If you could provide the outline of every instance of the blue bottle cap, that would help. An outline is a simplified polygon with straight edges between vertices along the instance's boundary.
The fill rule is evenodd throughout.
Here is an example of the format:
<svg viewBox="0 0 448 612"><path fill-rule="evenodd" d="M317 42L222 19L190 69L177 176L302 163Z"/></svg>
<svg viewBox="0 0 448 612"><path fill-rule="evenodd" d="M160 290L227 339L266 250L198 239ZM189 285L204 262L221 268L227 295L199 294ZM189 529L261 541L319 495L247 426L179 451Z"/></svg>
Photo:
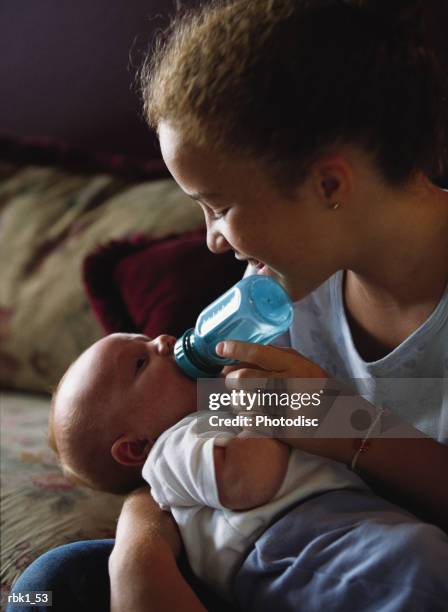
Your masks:
<svg viewBox="0 0 448 612"><path fill-rule="evenodd" d="M199 378L207 378L216 377L221 371L222 367L218 366L214 366L207 367L207 365L198 362L195 358L190 348L190 342L191 338L194 333L194 329L192 328L185 332L176 342L174 348L174 355L176 363L181 370L189 377L195 380Z"/></svg>

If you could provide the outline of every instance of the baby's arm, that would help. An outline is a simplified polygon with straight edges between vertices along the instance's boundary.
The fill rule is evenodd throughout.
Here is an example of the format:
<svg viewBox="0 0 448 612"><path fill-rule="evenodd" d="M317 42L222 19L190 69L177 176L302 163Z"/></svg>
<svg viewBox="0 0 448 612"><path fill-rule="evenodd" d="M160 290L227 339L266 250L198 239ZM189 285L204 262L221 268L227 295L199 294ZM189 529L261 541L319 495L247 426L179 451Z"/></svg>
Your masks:
<svg viewBox="0 0 448 612"><path fill-rule="evenodd" d="M287 469L290 449L284 443L272 438L242 438L236 437L231 439L225 447L214 445L214 454L215 472L219 498L223 506L233 510L246 510L266 503L273 498L283 482Z"/></svg>

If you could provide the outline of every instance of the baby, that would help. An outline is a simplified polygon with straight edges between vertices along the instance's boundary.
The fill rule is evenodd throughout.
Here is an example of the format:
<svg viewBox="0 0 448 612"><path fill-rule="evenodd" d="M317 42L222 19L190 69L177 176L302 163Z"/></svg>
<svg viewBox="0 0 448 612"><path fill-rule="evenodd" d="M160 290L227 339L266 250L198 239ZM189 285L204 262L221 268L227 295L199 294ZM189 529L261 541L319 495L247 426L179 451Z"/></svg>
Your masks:
<svg viewBox="0 0 448 612"><path fill-rule="evenodd" d="M119 494L128 492L143 484L142 468L157 438L189 414L196 415L196 383L184 375L174 362L173 351L176 338L164 334L152 340L142 335L112 334L98 341L83 353L69 368L61 380L53 396L49 428L49 445L57 452L63 470L70 478L93 488ZM221 477L222 467L231 463L223 461L223 447L216 446L215 455L218 487L222 496L231 505L246 506L250 495L254 506L272 495L281 483L289 452L286 446L274 440L269 440L262 446L270 446L270 453L276 453L275 474L267 487L266 468L262 469L265 478L256 481L258 486L240 493L237 500L230 485L226 486ZM242 443L245 449L260 445L260 439ZM245 501L240 500L244 492ZM256 471L250 478L255 479Z"/></svg>
<svg viewBox="0 0 448 612"><path fill-rule="evenodd" d="M87 349L67 370L53 395L49 426L49 444L58 454L64 472L73 479L93 488L119 494L128 492L143 484L142 467L153 443L160 434L182 418L196 409L196 384L180 372L172 357L175 338L166 334L152 340L145 336L130 334L113 334L103 338Z"/></svg>
<svg viewBox="0 0 448 612"><path fill-rule="evenodd" d="M154 500L165 510L170 510L179 527L190 564L196 575L227 599L232 598L232 584L239 567L258 538L277 518L304 501L318 495L343 489L347 504L368 512L373 496L363 480L340 463L294 449L275 439L264 437L248 437L238 428L227 428L217 431L208 425L209 412L196 412L196 382L189 379L178 369L173 358L174 337L163 335L151 340L145 336L119 333L105 337L86 350L67 370L53 397L50 421L50 443L58 454L65 474L90 487L115 493L125 493L145 482L149 483ZM392 508L398 522L418 522L413 516L377 497L376 510ZM358 526L362 515L355 512L350 522ZM327 538L338 538L338 531L332 527ZM201 434L196 433L199 419Z"/></svg>

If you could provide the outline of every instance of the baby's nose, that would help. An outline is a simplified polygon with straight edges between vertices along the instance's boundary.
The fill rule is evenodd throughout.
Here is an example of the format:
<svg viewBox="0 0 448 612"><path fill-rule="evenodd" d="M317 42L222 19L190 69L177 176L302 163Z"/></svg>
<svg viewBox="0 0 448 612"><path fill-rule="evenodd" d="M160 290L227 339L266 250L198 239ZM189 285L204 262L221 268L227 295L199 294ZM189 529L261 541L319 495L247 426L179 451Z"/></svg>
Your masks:
<svg viewBox="0 0 448 612"><path fill-rule="evenodd" d="M164 355L170 355L173 351L176 340L176 337L166 334L158 336L155 340L156 347L159 354Z"/></svg>

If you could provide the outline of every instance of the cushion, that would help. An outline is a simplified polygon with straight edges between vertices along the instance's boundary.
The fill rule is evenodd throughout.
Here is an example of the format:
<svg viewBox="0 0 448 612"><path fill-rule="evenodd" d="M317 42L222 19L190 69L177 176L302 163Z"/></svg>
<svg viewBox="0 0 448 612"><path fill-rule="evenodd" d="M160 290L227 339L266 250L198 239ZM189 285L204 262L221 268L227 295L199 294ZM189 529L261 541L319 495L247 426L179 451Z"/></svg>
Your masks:
<svg viewBox="0 0 448 612"><path fill-rule="evenodd" d="M32 391L49 392L56 384L70 363L86 348L105 333L93 313L83 287L82 266L85 257L100 244L134 235L138 230L155 239L191 230L203 225L203 216L198 206L182 193L172 179L147 182L131 182L110 174L85 174L64 171L54 166L19 165L0 163L0 260L3 264L0 279L0 387Z"/></svg>
<svg viewBox="0 0 448 612"><path fill-rule="evenodd" d="M159 240L153 240L138 235L131 239L111 242L86 258L84 265L84 280L94 311L106 332L125 331L144 333L151 337L164 333L179 336L186 329L193 326L201 310L242 277L246 265L235 259L232 253L212 254L206 247L206 229L200 228L188 233Z"/></svg>

